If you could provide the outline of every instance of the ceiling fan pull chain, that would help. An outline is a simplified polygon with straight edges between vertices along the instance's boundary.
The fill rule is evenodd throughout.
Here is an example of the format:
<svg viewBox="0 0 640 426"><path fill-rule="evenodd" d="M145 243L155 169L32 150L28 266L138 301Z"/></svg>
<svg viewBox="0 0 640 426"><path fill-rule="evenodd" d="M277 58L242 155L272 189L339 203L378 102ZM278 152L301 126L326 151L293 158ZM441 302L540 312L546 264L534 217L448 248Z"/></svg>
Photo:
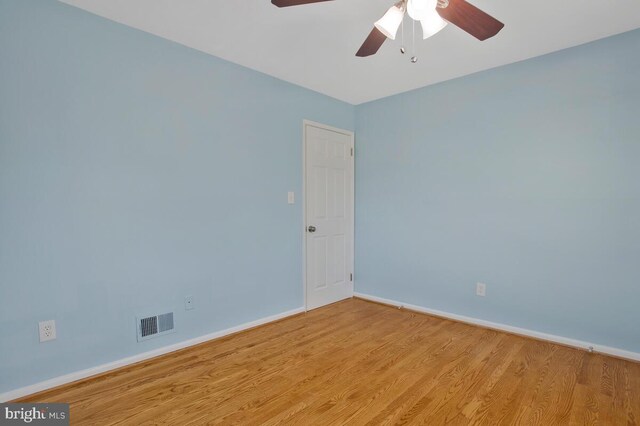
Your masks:
<svg viewBox="0 0 640 426"><path fill-rule="evenodd" d="M412 20L412 50L413 56L411 57L411 61L412 63L416 63L417 61L417 57L415 53L415 20Z"/></svg>
<svg viewBox="0 0 640 426"><path fill-rule="evenodd" d="M400 51L403 55L405 53L404 40L404 14L402 19L401 26L401 44Z"/></svg>

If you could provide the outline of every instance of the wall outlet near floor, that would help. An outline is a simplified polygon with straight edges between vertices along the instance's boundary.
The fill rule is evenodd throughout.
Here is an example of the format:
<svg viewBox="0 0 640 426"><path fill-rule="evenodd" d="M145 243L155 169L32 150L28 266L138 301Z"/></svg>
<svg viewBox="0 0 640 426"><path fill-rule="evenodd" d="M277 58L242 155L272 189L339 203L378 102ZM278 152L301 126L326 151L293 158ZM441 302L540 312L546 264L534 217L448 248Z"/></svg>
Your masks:
<svg viewBox="0 0 640 426"><path fill-rule="evenodd" d="M185 310L193 310L194 308L193 300L193 296L190 295L185 297L184 302L185 306Z"/></svg>
<svg viewBox="0 0 640 426"><path fill-rule="evenodd" d="M45 321L39 322L39 341L42 342L53 340L57 338L55 320L49 320Z"/></svg>
<svg viewBox="0 0 640 426"><path fill-rule="evenodd" d="M486 284L477 282L479 283L476 284L476 295L479 296L483 297L486 296Z"/></svg>

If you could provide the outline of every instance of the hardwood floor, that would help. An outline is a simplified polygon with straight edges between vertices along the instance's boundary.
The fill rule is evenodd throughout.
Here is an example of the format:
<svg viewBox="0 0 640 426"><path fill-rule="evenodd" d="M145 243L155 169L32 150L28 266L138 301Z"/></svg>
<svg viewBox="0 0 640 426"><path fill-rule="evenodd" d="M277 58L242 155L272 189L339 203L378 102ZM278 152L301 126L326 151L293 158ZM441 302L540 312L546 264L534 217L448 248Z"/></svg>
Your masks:
<svg viewBox="0 0 640 426"><path fill-rule="evenodd" d="M640 364L398 309L356 299L351 299L275 323L187 349L23 399L27 401L71 403L71 424L232 424L263 425L284 424L311 425L452 424L456 425L479 424L566 425L570 424L635 425L640 421Z"/></svg>

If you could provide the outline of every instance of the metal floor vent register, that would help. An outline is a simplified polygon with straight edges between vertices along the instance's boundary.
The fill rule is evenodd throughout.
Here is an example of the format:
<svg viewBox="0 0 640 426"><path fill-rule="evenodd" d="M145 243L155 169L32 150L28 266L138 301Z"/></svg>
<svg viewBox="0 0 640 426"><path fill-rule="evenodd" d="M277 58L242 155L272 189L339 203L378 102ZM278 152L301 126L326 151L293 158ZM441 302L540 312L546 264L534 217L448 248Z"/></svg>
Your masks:
<svg viewBox="0 0 640 426"><path fill-rule="evenodd" d="M147 317L137 319L137 339L139 342L151 338L166 334L172 333L174 331L174 323L173 312Z"/></svg>

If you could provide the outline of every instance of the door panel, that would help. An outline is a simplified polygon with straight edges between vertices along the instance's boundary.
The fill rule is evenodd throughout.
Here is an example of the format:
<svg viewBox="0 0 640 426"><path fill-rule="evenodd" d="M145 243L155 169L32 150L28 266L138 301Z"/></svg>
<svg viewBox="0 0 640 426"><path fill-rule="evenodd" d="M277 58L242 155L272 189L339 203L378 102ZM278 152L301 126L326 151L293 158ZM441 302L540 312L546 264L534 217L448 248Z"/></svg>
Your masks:
<svg viewBox="0 0 640 426"><path fill-rule="evenodd" d="M306 301L307 309L311 309L353 296L353 285L351 278L353 263L353 135L349 132L325 128L319 125L305 123L305 184L306 284ZM314 232L309 232L308 226L316 227Z"/></svg>

